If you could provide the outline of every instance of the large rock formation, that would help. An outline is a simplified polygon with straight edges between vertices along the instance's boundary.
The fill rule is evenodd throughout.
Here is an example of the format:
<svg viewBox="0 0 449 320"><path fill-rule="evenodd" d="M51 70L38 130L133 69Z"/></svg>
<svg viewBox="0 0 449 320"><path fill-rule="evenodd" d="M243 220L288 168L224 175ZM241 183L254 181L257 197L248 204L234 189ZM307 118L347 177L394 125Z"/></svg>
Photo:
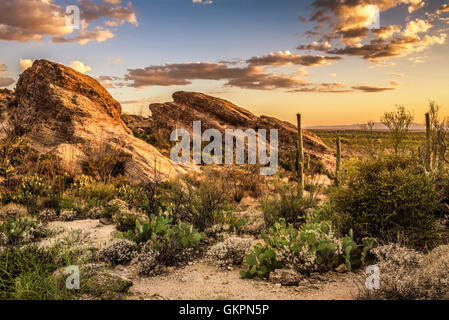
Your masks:
<svg viewBox="0 0 449 320"><path fill-rule="evenodd" d="M161 104L151 104L150 107L153 121L157 123L173 129L177 127L187 129L191 134L193 121L201 120L203 130L212 128L219 129L224 135L225 129L258 129L275 129L279 129L279 147L280 151L288 151L294 149L297 138L297 127L285 121L270 117L264 116L259 117L246 110L235 105L225 100L199 93L191 92L177 92L173 94L173 101ZM334 164L335 160L329 148L315 135L308 131L303 130L305 153L310 155L312 159L321 160L330 167Z"/></svg>
<svg viewBox="0 0 449 320"><path fill-rule="evenodd" d="M51 153L60 159L62 165L76 173L81 173L86 162L89 158L105 154L126 154L131 157L124 163L124 173L130 181L136 183L149 181L154 177L155 169L163 176L185 172L184 168L175 164L169 159L161 155L156 148L133 136L132 132L126 126L121 119L121 107L96 80L63 65L44 60L36 60L32 67L28 69L20 76L15 93L17 102L16 114L17 124L25 128L24 138L40 153Z"/></svg>
<svg viewBox="0 0 449 320"><path fill-rule="evenodd" d="M12 128L12 126L9 112L15 105L15 97L14 92L6 89L0 89L0 139L6 138Z"/></svg>

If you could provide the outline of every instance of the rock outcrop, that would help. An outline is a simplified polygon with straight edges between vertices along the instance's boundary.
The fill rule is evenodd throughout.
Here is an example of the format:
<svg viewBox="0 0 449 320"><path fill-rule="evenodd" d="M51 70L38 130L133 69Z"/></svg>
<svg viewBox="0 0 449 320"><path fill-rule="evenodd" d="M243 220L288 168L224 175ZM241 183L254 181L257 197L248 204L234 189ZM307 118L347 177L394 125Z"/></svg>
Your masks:
<svg viewBox="0 0 449 320"><path fill-rule="evenodd" d="M1 89L0 92L0 139L5 139L8 133L12 128L11 119L10 120L9 110L13 109L16 103L14 92L6 89Z"/></svg>
<svg viewBox="0 0 449 320"><path fill-rule="evenodd" d="M288 122L279 120L275 118L264 116L259 117L246 110L235 105L228 101L200 93L192 92L177 92L173 94L173 101L161 104L151 104L149 107L152 114L152 121L175 130L176 127L185 129L192 133L192 127L193 121L201 121L203 130L213 128L218 129L223 135L226 129L246 129L250 128L255 129L267 129L267 133L271 129L279 129L279 151L285 151L294 150L297 137L297 127ZM305 153L310 155L312 159L323 161L326 165L331 166L336 162L329 148L315 135L309 131L303 130Z"/></svg>
<svg viewBox="0 0 449 320"><path fill-rule="evenodd" d="M153 178L156 170L162 176L174 175L185 172L185 168L175 164L169 159L161 155L156 148L133 136L132 132L121 120L121 107L99 83L94 79L63 65L44 60L36 60L31 68L23 72L18 81L15 93L17 105L15 115L17 123L25 129L24 138L40 153L51 153L61 160L61 164L75 173L81 173L89 157L118 153L127 155L127 159L124 165L124 174L132 183L148 182Z"/></svg>

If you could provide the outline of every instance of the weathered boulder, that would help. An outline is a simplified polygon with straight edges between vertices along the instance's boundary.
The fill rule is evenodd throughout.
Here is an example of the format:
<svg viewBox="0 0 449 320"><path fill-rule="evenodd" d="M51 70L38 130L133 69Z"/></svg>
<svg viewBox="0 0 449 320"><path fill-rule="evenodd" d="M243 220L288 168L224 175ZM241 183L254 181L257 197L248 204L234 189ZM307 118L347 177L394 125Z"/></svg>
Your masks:
<svg viewBox="0 0 449 320"><path fill-rule="evenodd" d="M269 277L270 281L276 284L280 284L284 286L294 286L298 285L300 281L304 278L304 276L295 270L291 269L278 269L270 273Z"/></svg>
<svg viewBox="0 0 449 320"><path fill-rule="evenodd" d="M26 130L24 137L39 153L50 153L58 157L63 166L75 173L81 173L89 157L116 154L126 155L126 161L124 165L124 174L132 182L138 183L151 181L154 176L156 169L162 177L182 173L194 167L182 167L175 164L169 159L161 155L156 148L133 136L132 132L121 120L121 107L99 83L94 79L63 65L44 60L36 60L30 68L23 72L18 81L16 90L17 110L15 114L17 118L17 123Z"/></svg>

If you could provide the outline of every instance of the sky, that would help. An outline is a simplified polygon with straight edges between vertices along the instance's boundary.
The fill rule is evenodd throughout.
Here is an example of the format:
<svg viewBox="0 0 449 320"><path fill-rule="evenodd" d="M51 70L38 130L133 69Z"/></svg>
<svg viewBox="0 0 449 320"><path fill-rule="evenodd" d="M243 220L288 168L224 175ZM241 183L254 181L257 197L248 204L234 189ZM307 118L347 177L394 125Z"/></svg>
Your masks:
<svg viewBox="0 0 449 320"><path fill-rule="evenodd" d="M20 74L36 59L46 59L65 64L100 81L122 106L124 112L149 115L149 103L172 101L171 96L176 91L196 91L226 99L258 115L267 115L294 122L296 113L303 113L304 125L339 125L378 121L383 112L394 110L398 104L404 105L415 113L415 122L423 122L429 100L435 100L442 108L442 116L449 116L449 47L447 39L449 28L449 5L447 0L206 0L1 0L0 5L0 87L13 89ZM74 4L79 10L79 29L72 27L77 20L70 10L68 19L66 8Z"/></svg>

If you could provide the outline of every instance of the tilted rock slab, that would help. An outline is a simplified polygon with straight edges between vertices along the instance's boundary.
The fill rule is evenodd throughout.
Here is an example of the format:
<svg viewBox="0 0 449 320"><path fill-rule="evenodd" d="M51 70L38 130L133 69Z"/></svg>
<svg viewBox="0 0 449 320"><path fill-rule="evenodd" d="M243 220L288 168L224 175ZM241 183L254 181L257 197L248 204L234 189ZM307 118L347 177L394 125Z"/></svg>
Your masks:
<svg viewBox="0 0 449 320"><path fill-rule="evenodd" d="M173 93L173 102L153 104L149 106L154 121L169 126L174 129L176 127L185 129L192 134L192 127L193 121L202 121L202 131L213 128L218 129L223 135L226 129L241 129L243 130L251 128L257 131L259 129L266 129L269 136L269 129L279 129L279 151L295 150L297 138L297 127L288 122L280 120L275 118L264 116L259 117L244 109L235 105L228 101L200 93L192 92L181 92ZM330 166L334 166L335 160L331 150L322 142L320 138L307 130L303 130L304 144L304 152L310 155L312 159L321 160L326 164Z"/></svg>

